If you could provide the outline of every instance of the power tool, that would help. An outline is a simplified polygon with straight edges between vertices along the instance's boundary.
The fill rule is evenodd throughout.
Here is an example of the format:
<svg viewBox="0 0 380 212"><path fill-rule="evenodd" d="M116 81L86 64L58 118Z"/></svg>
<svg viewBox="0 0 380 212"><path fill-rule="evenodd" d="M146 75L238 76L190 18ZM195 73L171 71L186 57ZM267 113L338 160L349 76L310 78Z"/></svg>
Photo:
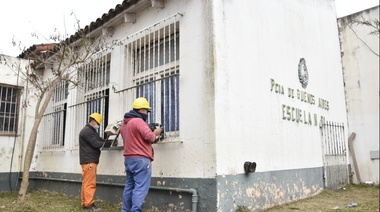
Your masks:
<svg viewBox="0 0 380 212"><path fill-rule="evenodd" d="M113 146L117 146L117 140L120 134L120 131L119 131L121 124L122 126L122 121L115 121L117 122L107 125L107 126L104 132L106 133L107 137L106 136L106 141L101 148L102 150L104 147L108 147L109 149ZM161 124L157 123L152 123L148 124L149 128L152 130L152 133L155 129L162 128L160 135L158 135L153 143L156 143L165 139L166 138L166 134ZM111 136L115 136L111 141L110 138Z"/></svg>
<svg viewBox="0 0 380 212"><path fill-rule="evenodd" d="M119 136L120 132L119 130L122 123L122 121L115 121L117 122L107 125L107 126L104 132L105 132L106 136L107 135L105 140L106 140L101 148L101 150L105 147L109 147L109 149L113 146L117 146L118 143L117 140ZM115 136L114 137L111 141L110 138L111 136Z"/></svg>
<svg viewBox="0 0 380 212"><path fill-rule="evenodd" d="M165 139L166 137L166 133L165 135L164 129L161 124L157 123L152 123L148 124L150 129L152 130L152 133L155 129L162 128L162 130L160 134L161 135L156 136L156 138L154 142L152 143L158 143L156 142L161 141Z"/></svg>

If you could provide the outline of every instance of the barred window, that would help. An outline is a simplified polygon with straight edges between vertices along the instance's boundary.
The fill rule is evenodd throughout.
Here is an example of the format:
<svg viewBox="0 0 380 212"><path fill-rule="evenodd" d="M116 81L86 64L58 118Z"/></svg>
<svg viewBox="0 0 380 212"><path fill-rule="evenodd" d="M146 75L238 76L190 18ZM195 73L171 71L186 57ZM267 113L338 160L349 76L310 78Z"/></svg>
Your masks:
<svg viewBox="0 0 380 212"><path fill-rule="evenodd" d="M79 75L80 76L80 80L83 84L84 92L86 93L90 91L108 86L109 82L110 74L110 54L108 54L92 60L81 67Z"/></svg>
<svg viewBox="0 0 380 212"><path fill-rule="evenodd" d="M104 89L102 91L90 94L85 96L86 100L85 104L86 110L86 114L85 118L87 122L89 120L88 118L91 114L96 112L101 114L103 117L103 123L101 123L101 127L99 129L99 133L101 137L105 138L106 136L104 133L104 127L106 127L108 123L109 95L109 89Z"/></svg>
<svg viewBox="0 0 380 212"><path fill-rule="evenodd" d="M147 123L158 123L162 124L168 136L168 141L172 138L177 137L179 132L179 77L180 69L179 65L180 55L180 38L178 14L128 37L126 47L126 75L127 88L121 91L126 99L131 102L138 97L145 97L150 103L152 110L148 115Z"/></svg>
<svg viewBox="0 0 380 212"><path fill-rule="evenodd" d="M19 89L15 87L4 85L0 85L0 96L1 94L0 101L0 135L14 135L17 131L18 115L19 105L19 101L20 89Z"/></svg>
<svg viewBox="0 0 380 212"><path fill-rule="evenodd" d="M103 121L100 126L99 131L100 136L105 138L104 129L108 123L109 97L109 91L108 87L110 79L110 71L111 55L107 54L93 59L78 69L78 80L80 83L77 89L77 94L71 102L76 102L76 104L69 106L70 116L70 120L76 120L71 131L70 139L71 137L74 142L72 149L79 149L79 131L88 123L90 114L95 112L100 113L103 117Z"/></svg>
<svg viewBox="0 0 380 212"><path fill-rule="evenodd" d="M179 67L177 63L179 56L179 33L175 31L174 33L144 45L145 37L136 41L135 46L132 45L133 50L132 51L137 65L134 69L133 80L137 87L136 92L136 97L146 97L154 110L148 115L148 122L153 123L158 122L162 124L167 132L179 130L178 114L179 106L179 85L178 81ZM156 31L152 36L158 36L160 31ZM175 24L167 26L169 28L175 28Z"/></svg>
<svg viewBox="0 0 380 212"><path fill-rule="evenodd" d="M40 140L42 141L42 146L43 150L52 150L61 149L65 144L66 121L67 111L67 106L68 88L69 82L62 81L55 89L54 94L51 101L48 106L43 117L41 126L43 129L42 131L44 132L41 136Z"/></svg>

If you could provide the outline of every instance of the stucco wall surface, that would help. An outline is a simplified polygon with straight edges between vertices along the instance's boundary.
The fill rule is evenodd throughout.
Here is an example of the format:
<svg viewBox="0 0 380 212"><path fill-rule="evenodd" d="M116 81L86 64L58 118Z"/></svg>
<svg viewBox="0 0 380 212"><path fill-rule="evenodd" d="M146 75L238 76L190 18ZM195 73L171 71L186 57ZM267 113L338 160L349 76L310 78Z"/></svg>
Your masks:
<svg viewBox="0 0 380 212"><path fill-rule="evenodd" d="M371 151L379 153L379 35L370 34L375 28L359 23L367 21L374 23L379 20L379 7L375 7L370 9L363 11L338 19L340 42L341 47L345 86L348 118L348 128L350 133L355 133L356 137L353 141L353 148L358 166L358 170L352 170L360 175L360 182L370 181L379 184L379 158L371 158ZM359 183L357 174L354 174L354 182ZM354 158L350 158L352 165Z"/></svg>
<svg viewBox="0 0 380 212"><path fill-rule="evenodd" d="M199 190L211 188L201 196L200 206L209 200L218 203L205 206L220 211L236 210L238 204L250 206L254 210L253 203L262 208L313 195L319 192L323 186L321 133L320 126L324 120L342 123L346 128L347 122L342 70L340 61L339 40L334 1L311 0L306 1L246 0L237 1L167 0L163 9L149 7L136 13L136 21L132 23L121 23L114 27L107 41L120 40L179 12L180 42L180 142L154 145L155 153L152 185L175 185L179 187L198 186ZM66 135L67 146L58 151L43 151L37 146L31 169L48 178L50 173L77 177L81 174L78 151L71 146L78 137L69 130ZM98 172L106 183L124 175L122 150L102 151ZM110 89L113 85L118 90L125 88L125 42L109 51L111 55ZM118 120L131 108L119 94L110 92L110 102L109 121ZM243 163L247 161L257 162L256 173L244 175ZM70 90L67 105L73 104L77 90ZM307 85L302 85L298 75L300 71L304 77L307 69ZM75 125L75 117L67 117L67 123ZM302 57L307 66L299 66Z"/></svg>
<svg viewBox="0 0 380 212"><path fill-rule="evenodd" d="M259 172L278 170L317 167L322 167L321 134L319 125L322 116L326 120L346 124L346 119L343 82L340 60L338 33L336 22L335 5L333 1L251 1L247 0L236 3L229 1L220 1L215 8L215 43L217 55L215 81L216 86L215 105L216 111L217 175L231 175L243 172L243 165L245 161L255 161ZM303 89L298 77L298 65L301 58L305 58L308 74L308 85ZM283 108L284 105L301 110L302 116L299 122L288 119L287 115ZM300 97L301 92L313 97L314 101L304 101ZM324 107L319 105L319 99L327 100L329 107ZM312 118L308 119L309 113Z"/></svg>
<svg viewBox="0 0 380 212"><path fill-rule="evenodd" d="M113 27L112 36L107 38L109 42L116 40L124 40L124 43L111 49L111 65L110 88L113 86L118 90L125 88L125 75L124 71L127 64L125 52L126 38L175 14L182 14L178 17L180 30L180 135L179 142L160 144L154 144L155 158L153 165L153 177L204 178L215 178L214 114L213 109L213 76L212 69L208 68L212 63L210 42L211 38L209 16L209 2L198 1L166 1L163 9L149 7L137 13L135 23L122 23ZM37 148L36 157L32 165L32 170L39 171L77 173L81 173L78 150L71 150L71 143L78 139L78 135L73 135L68 128L66 139L68 146L59 151L43 151ZM102 151L97 173L104 175L125 175L123 154L122 150ZM123 114L131 109L119 93L114 93L110 90L110 103L109 118L110 122L123 119ZM68 105L75 104L74 100L77 91L69 90ZM74 117L67 116L67 123L75 124ZM118 143L122 143L120 137Z"/></svg>
<svg viewBox="0 0 380 212"><path fill-rule="evenodd" d="M0 84L7 86L13 86L18 87L21 91L20 93L18 113L18 132L14 135L4 135L0 136L0 173L3 173L3 177L0 177L0 190L10 190L14 188L14 186L18 184L16 175L13 174L22 170L22 150L24 147L23 139L25 139L25 135L29 133L31 128L32 112L34 108L33 104L27 101L29 93L29 90L25 88L27 84L22 76L26 72L26 68L28 64L27 61L4 55L5 60L0 63Z"/></svg>

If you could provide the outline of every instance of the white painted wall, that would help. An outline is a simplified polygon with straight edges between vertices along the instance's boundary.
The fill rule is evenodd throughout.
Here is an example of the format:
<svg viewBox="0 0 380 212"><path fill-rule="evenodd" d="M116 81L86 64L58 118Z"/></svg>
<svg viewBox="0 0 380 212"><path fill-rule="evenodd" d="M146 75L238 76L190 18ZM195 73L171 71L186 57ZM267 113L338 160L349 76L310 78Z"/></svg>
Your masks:
<svg viewBox="0 0 380 212"><path fill-rule="evenodd" d="M350 24L355 20L379 20L379 7L375 7L370 9L338 19L340 31L340 37L344 75L349 129L350 134L353 132L357 134L353 141L353 145L359 170L352 170L360 173L361 182L372 181L379 185L379 159L372 160L370 156L370 151L379 151L379 55L379 39L378 35L372 35L368 34L375 29L374 28L362 25ZM354 182L358 183L357 175L354 175ZM351 164L354 164L351 157Z"/></svg>
<svg viewBox="0 0 380 212"><path fill-rule="evenodd" d="M25 73L28 62L20 59L8 56L4 56L7 58L7 64L3 63L0 63L0 84L16 86L21 87L22 91L20 100L19 115L19 123L18 129L17 136L0 136L0 172L17 172L22 171L22 164L21 160L23 159L22 154L24 148L26 144L23 141L26 135L30 132L31 128L30 121L32 112L34 108L33 103L28 101L30 97L27 92L27 84L22 77L17 77ZM12 182L15 183L16 181Z"/></svg>
<svg viewBox="0 0 380 212"><path fill-rule="evenodd" d="M208 9L208 3L200 0L190 1L166 1L164 9L148 8L136 14L136 23L124 23L114 28L114 32L108 40L121 40L132 34L178 13L184 14L180 20L180 32L181 36L180 45L180 114L180 139L183 143L154 144L155 154L155 160L153 164L153 177L162 177L210 178L215 177L215 154L213 92L213 70L209 68L213 61L211 51L211 36ZM51 172L81 173L79 162L78 150L71 150L66 148L62 151L46 152L36 151L37 158L32 165L32 170ZM122 119L124 113L131 109L129 104L117 94L113 93L111 88L113 84L118 90L123 89L123 74L125 62L124 57L124 46L120 46L111 51L110 100L109 122ZM102 151L97 174L112 175L124 175L124 160L122 150ZM68 98L71 102L71 95L75 95L75 91L71 91ZM77 139L77 135L66 135L73 139ZM73 123L69 116L68 123Z"/></svg>
<svg viewBox="0 0 380 212"><path fill-rule="evenodd" d="M180 139L184 143L178 143L160 144L154 145L155 153L155 160L153 164L153 176L176 177L187 177L191 178L200 177L211 177L215 176L215 152L213 134L213 114L208 102L213 97L209 95L212 91L209 87L209 78L206 67L210 60L208 53L210 47L207 42L210 39L207 30L209 28L207 19L207 7L203 7L202 1L166 1L164 9L149 8L136 15L136 23L125 23L116 29L113 38L122 39L171 16L177 13L184 14L180 19L180 115ZM116 119L121 119L125 112L131 110L130 105L125 104L116 104L121 101L117 94L110 97L110 101L119 106L118 110L110 111L111 120ZM118 58L113 57L112 65L117 64L113 66L114 70L123 69L126 61L124 61L124 49L121 47L112 53ZM114 80L121 90L123 83L122 73L111 76L111 81ZM120 153L117 160L122 161L122 151Z"/></svg>
<svg viewBox="0 0 380 212"><path fill-rule="evenodd" d="M336 21L335 5L333 1L285 1L265 0L257 1L243 0L238 3L231 1L215 1L216 6L214 12L215 29L214 33L216 46L215 91L217 174L222 175L244 173L243 165L245 161L255 161L257 165L257 172L315 167L323 166L322 159L320 130L318 126L313 126L282 120L282 104L289 105L327 118L325 120L346 123L345 105L337 26ZM322 98L328 101L330 106L329 111L318 108L317 102L314 106L294 98L289 98L287 88L303 91L312 94L317 98ZM302 88L298 78L298 63L300 58L305 58L309 73L309 83L306 89ZM271 91L271 78L286 90L283 95Z"/></svg>
<svg viewBox="0 0 380 212"><path fill-rule="evenodd" d="M6 60L2 60L0 64L0 71L1 69L0 76L0 83L5 84L17 86L24 86L25 82L21 79L17 77L18 73L22 71L26 71L23 69L19 71L19 67L20 68L26 64L25 61L9 56L3 55L1 56L7 59Z"/></svg>
<svg viewBox="0 0 380 212"><path fill-rule="evenodd" d="M282 104L289 105L336 122L347 123L342 71L340 60L339 43L334 1L285 1L265 0L255 1L243 0L238 2L228 1L204 1L200 0L184 1L168 0L163 9L149 8L137 13L136 23L124 23L115 28L114 34L109 39L121 39L176 13L183 13L180 23L180 47L180 136L182 143L155 144L155 160L153 164L153 177L162 177L211 178L217 175L229 175L244 173L243 167L244 161L255 161L258 165L257 172L316 167L322 167L321 139L319 126L283 121ZM33 169L41 171L80 173L78 150L67 150L59 152L37 153L38 158L33 165ZM108 152L102 152L98 173L108 175L124 175L124 169L122 151L115 150ZM123 83L124 48L120 46L112 50L111 71L111 84L121 90ZM120 120L129 107L119 95L111 92L110 97L111 110L109 120ZM298 62L301 57L305 58L309 73L309 83L306 89L302 88L298 80ZM288 96L287 88L306 92L316 96L316 105L309 104ZM281 94L271 91L271 78L285 89L285 93ZM329 110L318 109L317 102L318 97L329 101Z"/></svg>

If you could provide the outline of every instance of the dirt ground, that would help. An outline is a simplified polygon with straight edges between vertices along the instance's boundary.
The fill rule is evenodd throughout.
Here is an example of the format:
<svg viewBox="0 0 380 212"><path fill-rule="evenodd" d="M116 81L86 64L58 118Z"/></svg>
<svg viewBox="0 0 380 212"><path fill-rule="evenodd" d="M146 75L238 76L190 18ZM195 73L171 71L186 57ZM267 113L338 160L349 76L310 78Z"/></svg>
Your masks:
<svg viewBox="0 0 380 212"><path fill-rule="evenodd" d="M321 193L315 196L289 204L265 210L270 212L305 211L315 212L336 211L362 211L379 212L379 186L357 185L351 185L338 190L325 190Z"/></svg>
<svg viewBox="0 0 380 212"><path fill-rule="evenodd" d="M310 198L266 210L264 211L274 212L299 211L314 212L337 211L362 211L379 212L379 186L355 185L351 185L335 191L330 190L326 190L319 194ZM52 192L37 190L28 193L24 204L19 204L17 201L18 192L0 192L0 212L73 212L82 211L79 199ZM115 205L100 201L97 201L97 206L102 208L108 212L120 212L121 208L121 205ZM237 212L249 212L249 209L238 209Z"/></svg>

